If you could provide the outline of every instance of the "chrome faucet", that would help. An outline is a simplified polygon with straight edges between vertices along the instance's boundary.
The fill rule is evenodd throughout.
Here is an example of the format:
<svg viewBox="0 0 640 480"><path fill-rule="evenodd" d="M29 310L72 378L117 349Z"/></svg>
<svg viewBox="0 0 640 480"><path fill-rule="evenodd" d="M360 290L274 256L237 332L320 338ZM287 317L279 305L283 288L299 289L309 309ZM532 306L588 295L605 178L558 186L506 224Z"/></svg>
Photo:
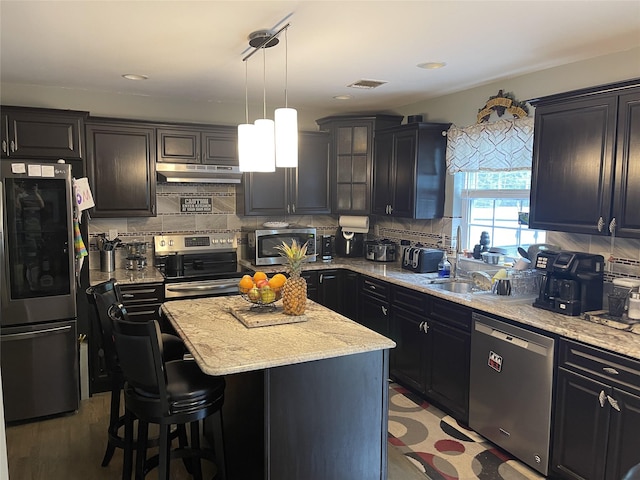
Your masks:
<svg viewBox="0 0 640 480"><path fill-rule="evenodd" d="M456 238L455 261L453 267L452 265L453 272L452 276L454 280L458 278L458 273L460 257L461 249L461 229L458 224L456 234Z"/></svg>

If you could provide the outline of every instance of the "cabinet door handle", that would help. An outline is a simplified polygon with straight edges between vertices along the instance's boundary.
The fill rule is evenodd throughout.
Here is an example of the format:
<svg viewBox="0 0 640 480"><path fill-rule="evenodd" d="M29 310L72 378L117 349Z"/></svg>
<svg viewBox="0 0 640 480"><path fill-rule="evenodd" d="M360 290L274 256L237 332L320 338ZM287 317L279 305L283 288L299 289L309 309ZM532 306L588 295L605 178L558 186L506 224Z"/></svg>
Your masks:
<svg viewBox="0 0 640 480"><path fill-rule="evenodd" d="M425 322L423 321L424 322L420 322L419 327L419 331L423 332L421 331L423 331L423 327Z"/></svg>
<svg viewBox="0 0 640 480"><path fill-rule="evenodd" d="M2 152L7 153L7 144L5 140L2 140Z"/></svg>
<svg viewBox="0 0 640 480"><path fill-rule="evenodd" d="M617 400L616 400L610 396L607 395L607 399L612 408L613 408L618 411L620 411L620 408L618 403Z"/></svg>
<svg viewBox="0 0 640 480"><path fill-rule="evenodd" d="M290 210L290 206L288 203L287 208L287 213L291 213Z"/></svg>
<svg viewBox="0 0 640 480"><path fill-rule="evenodd" d="M295 204L292 204L292 213L294 213L295 215L296 209Z"/></svg>
<svg viewBox="0 0 640 480"><path fill-rule="evenodd" d="M615 217L614 217L609 224L609 231L612 235L614 233L616 226L617 226Z"/></svg>
<svg viewBox="0 0 640 480"><path fill-rule="evenodd" d="M615 368L609 367L603 367L603 371L607 373L615 375L619 375L619 373Z"/></svg>
<svg viewBox="0 0 640 480"><path fill-rule="evenodd" d="M323 274L320 274L319 279L319 283L323 283Z"/></svg>
<svg viewBox="0 0 640 480"><path fill-rule="evenodd" d="M601 390L601 391L598 398L599 398L599 402L601 407L604 407L605 404L607 399L607 396L604 391L605 390Z"/></svg>
<svg viewBox="0 0 640 480"><path fill-rule="evenodd" d="M423 324L423 325L422 329L425 334L428 333L429 326L427 321L426 320Z"/></svg>
<svg viewBox="0 0 640 480"><path fill-rule="evenodd" d="M381 307L382 312L386 317L388 310L386 307L382 306Z"/></svg>
<svg viewBox="0 0 640 480"><path fill-rule="evenodd" d="M597 228L598 232L602 232L602 230L604 226L604 221L602 217L601 216L598 220L597 224Z"/></svg>
<svg viewBox="0 0 640 480"><path fill-rule="evenodd" d="M389 214L392 214L393 209L392 206L393 205L389 205Z"/></svg>
<svg viewBox="0 0 640 480"><path fill-rule="evenodd" d="M10 146L11 152L15 152L16 150L15 142L13 140L10 142Z"/></svg>

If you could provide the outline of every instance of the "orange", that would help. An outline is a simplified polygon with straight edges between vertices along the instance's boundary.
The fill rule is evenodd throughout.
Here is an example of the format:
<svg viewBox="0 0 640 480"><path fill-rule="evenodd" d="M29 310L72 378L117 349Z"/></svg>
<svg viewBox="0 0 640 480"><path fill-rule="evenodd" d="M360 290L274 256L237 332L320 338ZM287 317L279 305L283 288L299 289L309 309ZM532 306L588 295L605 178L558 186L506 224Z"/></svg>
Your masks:
<svg viewBox="0 0 640 480"><path fill-rule="evenodd" d="M269 281L269 285L272 289L276 291L282 288L287 279L285 275L278 273L273 276Z"/></svg>
<svg viewBox="0 0 640 480"><path fill-rule="evenodd" d="M244 275L238 284L239 291L242 293L247 293L252 287L253 289L254 283L252 277L249 275Z"/></svg>
<svg viewBox="0 0 640 480"><path fill-rule="evenodd" d="M264 272L260 271L256 271L253 276L253 280L256 284L261 280L267 280L268 278L266 274Z"/></svg>

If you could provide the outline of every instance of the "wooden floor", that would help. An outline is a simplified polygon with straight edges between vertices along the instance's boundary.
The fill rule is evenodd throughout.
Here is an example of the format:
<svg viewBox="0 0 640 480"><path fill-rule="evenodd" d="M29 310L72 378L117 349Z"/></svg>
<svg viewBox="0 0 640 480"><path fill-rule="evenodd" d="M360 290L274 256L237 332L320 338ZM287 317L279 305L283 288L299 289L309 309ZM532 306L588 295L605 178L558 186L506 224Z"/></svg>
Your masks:
<svg viewBox="0 0 640 480"><path fill-rule="evenodd" d="M10 480L116 480L121 478L122 451L118 448L108 467L100 467L105 448L110 394L103 393L82 401L79 411L74 414L18 425L8 426L6 430ZM390 447L388 480L426 480L424 476L406 459ZM171 480L181 480L191 478L181 461L173 461L171 467ZM215 468L207 462L203 462L204 478L211 478ZM157 474L154 470L147 478L155 479Z"/></svg>

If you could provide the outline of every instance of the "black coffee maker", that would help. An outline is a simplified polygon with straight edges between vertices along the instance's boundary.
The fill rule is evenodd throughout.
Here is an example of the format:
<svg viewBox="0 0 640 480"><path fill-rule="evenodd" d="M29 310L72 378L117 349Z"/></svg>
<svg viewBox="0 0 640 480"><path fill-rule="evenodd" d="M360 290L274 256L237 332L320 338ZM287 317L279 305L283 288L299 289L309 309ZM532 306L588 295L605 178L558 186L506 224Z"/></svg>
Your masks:
<svg viewBox="0 0 640 480"><path fill-rule="evenodd" d="M587 311L602 310L603 288L604 258L600 255L577 252L561 251L541 251L537 256L535 268L543 272L539 293L532 306L567 315L575 316Z"/></svg>
<svg viewBox="0 0 640 480"><path fill-rule="evenodd" d="M335 252L337 256L344 257L364 257L364 234L344 231L342 227L338 227L335 237Z"/></svg>

